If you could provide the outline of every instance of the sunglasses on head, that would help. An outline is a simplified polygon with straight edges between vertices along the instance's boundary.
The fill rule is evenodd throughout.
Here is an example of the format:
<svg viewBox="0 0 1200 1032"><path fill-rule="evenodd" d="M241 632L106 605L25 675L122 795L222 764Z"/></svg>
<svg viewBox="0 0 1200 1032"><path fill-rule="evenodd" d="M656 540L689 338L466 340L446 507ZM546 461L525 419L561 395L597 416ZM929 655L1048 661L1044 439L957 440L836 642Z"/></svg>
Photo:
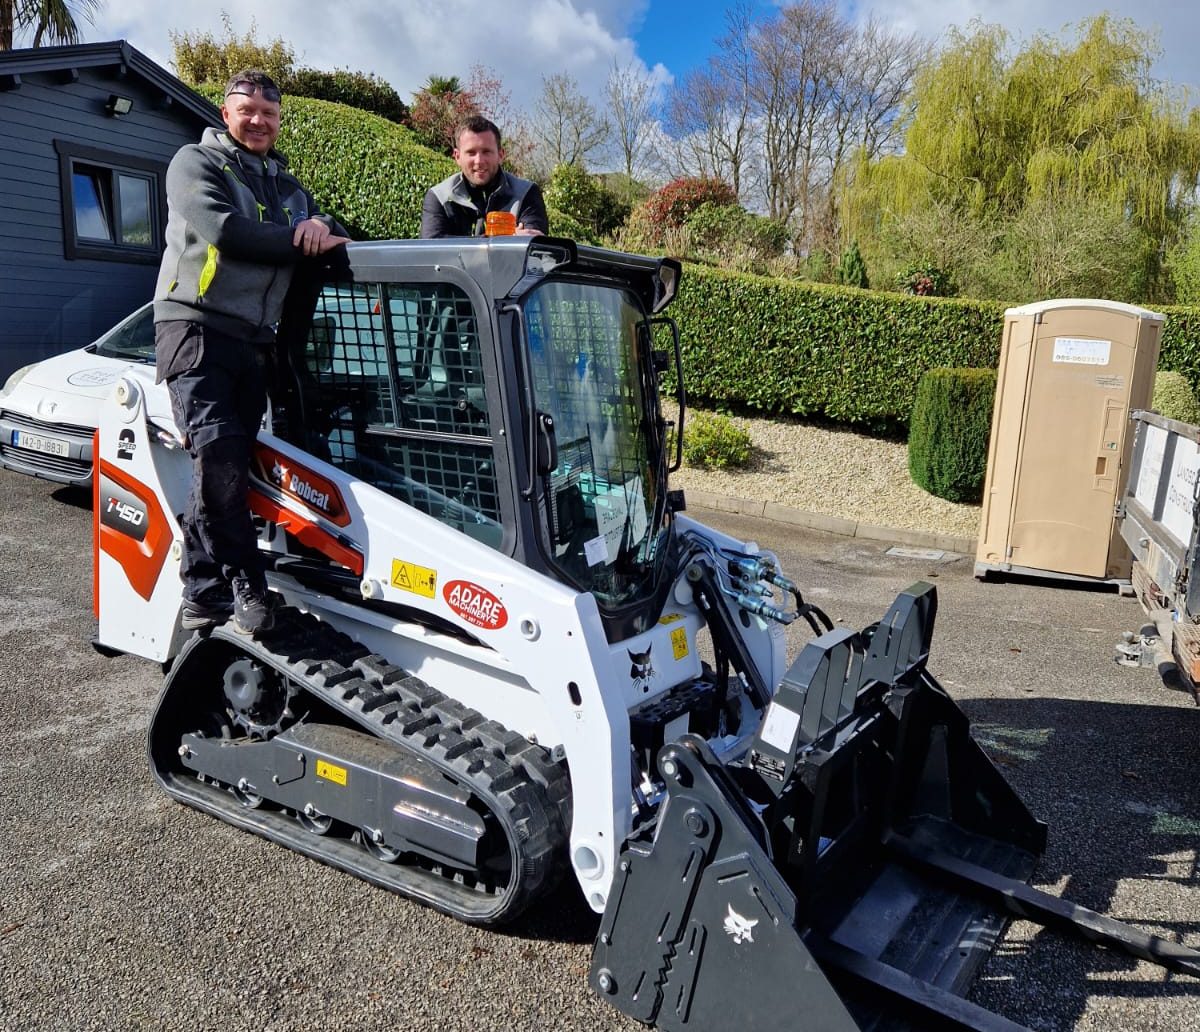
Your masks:
<svg viewBox="0 0 1200 1032"><path fill-rule="evenodd" d="M240 94L252 96L258 93L265 101L276 103L281 102L281 93L277 87L264 85L246 80L238 80L227 89L225 96Z"/></svg>

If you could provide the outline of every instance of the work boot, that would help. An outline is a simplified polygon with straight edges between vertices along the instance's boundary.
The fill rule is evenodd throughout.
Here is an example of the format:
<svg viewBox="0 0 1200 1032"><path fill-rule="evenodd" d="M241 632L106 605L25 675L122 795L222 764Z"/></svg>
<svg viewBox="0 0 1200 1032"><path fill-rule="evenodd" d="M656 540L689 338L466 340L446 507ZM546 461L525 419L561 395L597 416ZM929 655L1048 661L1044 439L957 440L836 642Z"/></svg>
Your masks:
<svg viewBox="0 0 1200 1032"><path fill-rule="evenodd" d="M184 599L181 612L181 627L185 630L199 630L225 623L233 613L233 602L231 598L210 600L202 599Z"/></svg>
<svg viewBox="0 0 1200 1032"><path fill-rule="evenodd" d="M257 587L245 578L234 578L233 583L233 615L232 624L235 631L243 635L252 636L270 629L274 624L274 614L269 591L264 587Z"/></svg>

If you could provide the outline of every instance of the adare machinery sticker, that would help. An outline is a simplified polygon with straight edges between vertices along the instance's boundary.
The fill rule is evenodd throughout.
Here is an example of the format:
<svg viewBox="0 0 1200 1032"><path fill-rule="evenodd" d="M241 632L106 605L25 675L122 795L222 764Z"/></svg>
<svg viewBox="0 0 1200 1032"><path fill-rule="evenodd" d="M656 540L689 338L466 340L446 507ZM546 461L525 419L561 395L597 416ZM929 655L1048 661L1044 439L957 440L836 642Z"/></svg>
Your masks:
<svg viewBox="0 0 1200 1032"><path fill-rule="evenodd" d="M487 630L496 630L505 626L508 619L507 611L502 602L486 589L471 582L460 580L453 580L443 586L443 596L446 604L468 623Z"/></svg>

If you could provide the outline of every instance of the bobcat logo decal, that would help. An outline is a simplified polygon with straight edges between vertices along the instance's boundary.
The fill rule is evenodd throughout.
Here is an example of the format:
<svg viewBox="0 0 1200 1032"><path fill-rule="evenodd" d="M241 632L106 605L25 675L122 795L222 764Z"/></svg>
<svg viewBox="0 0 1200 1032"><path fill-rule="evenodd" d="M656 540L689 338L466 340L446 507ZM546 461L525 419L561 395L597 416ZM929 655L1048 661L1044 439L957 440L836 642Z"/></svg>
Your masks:
<svg viewBox="0 0 1200 1032"><path fill-rule="evenodd" d="M627 649L631 662L630 674L635 689L648 689L655 674L651 660L651 644L644 652L636 653Z"/></svg>
<svg viewBox="0 0 1200 1032"><path fill-rule="evenodd" d="M735 944L741 944L745 942L753 942L752 929L759 923L758 919L750 920L735 911L730 903L723 926L724 931L733 938Z"/></svg>

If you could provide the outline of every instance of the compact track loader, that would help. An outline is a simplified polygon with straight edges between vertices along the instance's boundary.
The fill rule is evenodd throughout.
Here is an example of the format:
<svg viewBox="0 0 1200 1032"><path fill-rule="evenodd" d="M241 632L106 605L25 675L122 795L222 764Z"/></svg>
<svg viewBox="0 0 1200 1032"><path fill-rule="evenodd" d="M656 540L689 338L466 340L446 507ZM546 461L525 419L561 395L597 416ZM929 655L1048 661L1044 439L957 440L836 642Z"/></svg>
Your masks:
<svg viewBox="0 0 1200 1032"><path fill-rule="evenodd" d="M148 370L130 369L119 382L98 429L95 493L98 647L157 660L168 672L148 736L152 773L176 800L477 925L509 921L569 872L601 921L590 977L595 991L628 1014L664 1028L728 1028L728 986L737 984L741 1028L839 1030L891 1027L1019 1028L963 999L1010 913L1080 929L1089 937L1195 974L1199 957L1027 887L1046 834L971 738L965 716L926 669L937 595L923 583L903 592L878 624L855 632L833 628L766 552L690 520L667 478L681 460L684 396L672 434L659 409L660 377L682 385L678 331L663 314L679 286L680 265L537 237L353 244L342 261L298 278L279 337L279 377L252 469L251 503L279 605L274 629L250 639L225 626L182 632L179 525L190 469L165 393ZM814 637L789 665L783 628L804 618Z"/></svg>

